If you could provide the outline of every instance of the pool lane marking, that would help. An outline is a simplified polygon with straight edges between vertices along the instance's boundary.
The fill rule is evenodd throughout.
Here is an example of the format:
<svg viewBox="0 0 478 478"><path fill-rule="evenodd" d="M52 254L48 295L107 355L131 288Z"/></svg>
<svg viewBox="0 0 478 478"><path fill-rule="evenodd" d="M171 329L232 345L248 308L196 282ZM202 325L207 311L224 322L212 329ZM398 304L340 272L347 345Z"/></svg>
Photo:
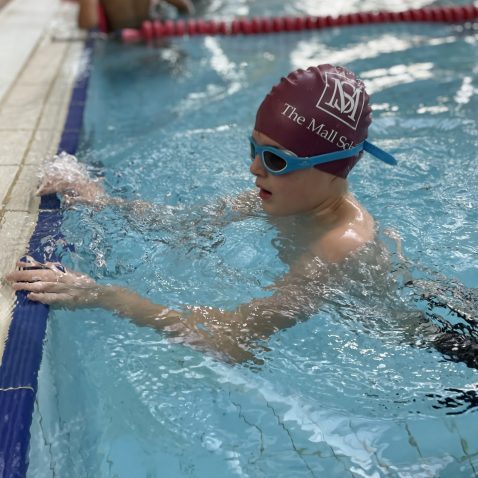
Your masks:
<svg viewBox="0 0 478 478"><path fill-rule="evenodd" d="M0 392L4 392L22 390L29 390L35 393L35 389L31 386L19 386L17 387L12 387L4 388L0 388Z"/></svg>

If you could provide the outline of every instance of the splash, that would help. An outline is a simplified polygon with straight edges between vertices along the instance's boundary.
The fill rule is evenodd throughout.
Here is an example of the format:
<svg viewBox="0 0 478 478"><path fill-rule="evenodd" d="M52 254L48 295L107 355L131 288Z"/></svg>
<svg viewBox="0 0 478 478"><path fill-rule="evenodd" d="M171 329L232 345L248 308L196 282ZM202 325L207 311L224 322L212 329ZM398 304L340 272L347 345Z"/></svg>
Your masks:
<svg viewBox="0 0 478 478"><path fill-rule="evenodd" d="M62 151L60 154L46 160L40 172L39 179L40 185L36 192L37 195L42 195L51 194L57 192L63 192L75 184L91 182L91 178L85 165L80 163L75 156Z"/></svg>

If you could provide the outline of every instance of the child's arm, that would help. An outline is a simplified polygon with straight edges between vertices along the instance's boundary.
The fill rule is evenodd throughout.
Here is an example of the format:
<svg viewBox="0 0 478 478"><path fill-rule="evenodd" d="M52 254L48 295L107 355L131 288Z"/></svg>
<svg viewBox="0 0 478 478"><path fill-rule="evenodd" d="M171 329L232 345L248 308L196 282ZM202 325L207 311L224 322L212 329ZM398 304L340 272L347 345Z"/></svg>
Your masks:
<svg viewBox="0 0 478 478"><path fill-rule="evenodd" d="M23 290L28 292L28 298L33 301L70 308L102 308L131 319L138 325L151 327L164 332L173 340L233 361L238 362L255 358L251 350L258 345L258 341L264 340L277 331L292 326L316 309L319 290L312 290L317 281L309 281L302 277L290 277L283 280L280 286L276 287L272 296L256 300L238 307L231 312L207 306L190 307L182 311L170 309L162 305L155 304L128 289L109 285L100 285L86 275L60 269L53 264L27 263L21 262L17 264L21 269L8 275L6 279L13 283L14 290Z"/></svg>
<svg viewBox="0 0 478 478"><path fill-rule="evenodd" d="M89 29L97 27L99 22L98 15L98 0L79 0L78 18L77 20L79 28L84 29Z"/></svg>
<svg viewBox="0 0 478 478"><path fill-rule="evenodd" d="M62 194L65 205L80 204L85 204L98 208L113 206L119 208L130 216L145 219L155 223L173 215L176 224L178 217L176 213L180 212L176 207L150 203L142 200L130 200L111 196L105 190L101 180L93 179L89 174L85 165L77 161L74 156L63 153L45 162L42 172L41 181L36 193L39 197L56 193ZM186 222L193 222L198 219L206 219L218 226L223 226L229 223L257 213L260 209L258 198L254 191L250 190L233 197L222 198L211 204L195 207Z"/></svg>

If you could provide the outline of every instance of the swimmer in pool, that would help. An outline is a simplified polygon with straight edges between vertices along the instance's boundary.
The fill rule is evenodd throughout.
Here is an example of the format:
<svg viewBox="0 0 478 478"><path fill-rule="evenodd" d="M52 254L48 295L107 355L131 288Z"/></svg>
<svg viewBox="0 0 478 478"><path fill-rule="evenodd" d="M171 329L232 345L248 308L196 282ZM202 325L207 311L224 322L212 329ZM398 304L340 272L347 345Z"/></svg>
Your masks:
<svg viewBox="0 0 478 478"><path fill-rule="evenodd" d="M124 28L140 28L143 21L152 18L156 6L159 2L151 0L78 0L79 5L78 16L78 26L83 29L95 28L99 27L101 31L108 32ZM194 7L190 0L164 0L168 3L177 8L180 13L190 14L194 12Z"/></svg>
<svg viewBox="0 0 478 478"><path fill-rule="evenodd" d="M368 95L362 82L347 69L330 65L320 65L291 73L272 88L259 107L250 140L250 172L254 175L257 188L255 197L269 217L299 245L283 257L290 270L270 288L272 295L240 305L233 311L204 306L192 306L178 311L153 303L130 290L118 286L97 284L91 277L64 269L53 263L41 264L35 261L18 263L19 270L7 275L14 289L27 291L29 300L71 308L102 308L131 319L138 325L150 326L167 333L171 339L218 355L232 361L254 359L253 351L257 344L279 330L292 326L317 311L320 298L319 290L304 299L303 291L312 283L326 283L329 266L341 265L374 248L376 231L374 219L348 190L347 176L366 151L389 164L396 163L392 157L367 141L369 127L372 121ZM48 178L40 188L40 194L48 194L55 191L64 193L69 199L99 205L116 204L125 202L108 196L98 182L58 177ZM247 202L241 199L236 204L239 210Z"/></svg>

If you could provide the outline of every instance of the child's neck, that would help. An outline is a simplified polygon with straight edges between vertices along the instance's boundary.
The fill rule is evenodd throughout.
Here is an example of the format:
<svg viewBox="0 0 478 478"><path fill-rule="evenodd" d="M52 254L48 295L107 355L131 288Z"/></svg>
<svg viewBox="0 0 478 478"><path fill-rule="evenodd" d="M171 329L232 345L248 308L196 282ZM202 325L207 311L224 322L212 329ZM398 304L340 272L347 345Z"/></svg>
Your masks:
<svg viewBox="0 0 478 478"><path fill-rule="evenodd" d="M335 223L338 220L345 215L350 208L353 197L347 193L345 193L326 200L320 204L310 212L305 214L304 216L309 216L309 219L313 220L317 225L324 226Z"/></svg>
<svg viewBox="0 0 478 478"><path fill-rule="evenodd" d="M303 213L281 217L272 217L269 219L278 228L280 237L287 238L299 247L307 247L311 241L315 241L317 237L324 233L339 222L350 216L350 212L356 203L352 195L347 193L322 204L310 211Z"/></svg>

